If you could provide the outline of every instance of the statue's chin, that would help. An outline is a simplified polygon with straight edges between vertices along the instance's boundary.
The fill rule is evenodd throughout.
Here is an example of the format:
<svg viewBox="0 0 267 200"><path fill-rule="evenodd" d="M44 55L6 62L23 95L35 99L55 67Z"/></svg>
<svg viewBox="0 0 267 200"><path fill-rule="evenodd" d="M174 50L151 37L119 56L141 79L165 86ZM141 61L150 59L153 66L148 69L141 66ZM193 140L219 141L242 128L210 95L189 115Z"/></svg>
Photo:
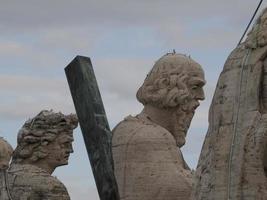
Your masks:
<svg viewBox="0 0 267 200"><path fill-rule="evenodd" d="M194 106L199 104L198 102L194 103L194 102L187 105L188 107L183 110L177 110L176 115L177 122L172 132L173 135L176 141L176 143L178 147L182 147L185 143L186 142L185 138L195 112L196 106Z"/></svg>
<svg viewBox="0 0 267 200"><path fill-rule="evenodd" d="M181 148L185 143L185 139L181 140L181 139L177 140L176 139L176 143L179 148Z"/></svg>

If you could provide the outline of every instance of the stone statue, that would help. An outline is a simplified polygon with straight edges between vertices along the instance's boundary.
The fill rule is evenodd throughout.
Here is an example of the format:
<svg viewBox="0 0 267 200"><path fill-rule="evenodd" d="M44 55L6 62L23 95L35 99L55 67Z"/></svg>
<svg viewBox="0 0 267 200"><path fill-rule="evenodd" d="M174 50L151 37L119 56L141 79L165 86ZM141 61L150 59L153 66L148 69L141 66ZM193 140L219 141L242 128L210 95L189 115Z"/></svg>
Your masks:
<svg viewBox="0 0 267 200"><path fill-rule="evenodd" d="M11 145L5 140L1 137L0 138L0 170L4 170L8 169L10 160L13 152L13 149Z"/></svg>
<svg viewBox="0 0 267 200"><path fill-rule="evenodd" d="M229 56L220 75L209 113L209 128L202 149L196 173L195 185L193 199L198 200L267 200L267 94L267 9L265 9L256 22L245 41L238 46Z"/></svg>
<svg viewBox="0 0 267 200"><path fill-rule="evenodd" d="M69 200L70 198L64 185L56 178L51 175L58 166L67 165L70 153L73 152L72 144L73 140L73 131L77 126L78 121L76 115L64 115L61 113L55 113L52 111L43 110L35 117L25 122L25 123L18 133L17 146L14 152L10 168L8 172L8 180L10 193L13 200Z"/></svg>
<svg viewBox="0 0 267 200"><path fill-rule="evenodd" d="M8 169L10 160L13 152L13 149L11 145L1 137L0 138L0 199L3 200L8 200L10 199L10 195L7 186L7 174L6 170Z"/></svg>
<svg viewBox="0 0 267 200"><path fill-rule="evenodd" d="M204 99L203 87L205 83L204 77L204 73L200 65L187 56L174 53L169 53L158 60L146 78L143 84L137 93L137 98L144 106L143 111L135 117L131 116L127 117L114 128L113 133L112 145L115 173L118 185L121 200L185 200L189 199L192 187L192 175L191 171L184 160L180 149L185 143L185 137L193 116L195 110L199 105L199 101Z"/></svg>

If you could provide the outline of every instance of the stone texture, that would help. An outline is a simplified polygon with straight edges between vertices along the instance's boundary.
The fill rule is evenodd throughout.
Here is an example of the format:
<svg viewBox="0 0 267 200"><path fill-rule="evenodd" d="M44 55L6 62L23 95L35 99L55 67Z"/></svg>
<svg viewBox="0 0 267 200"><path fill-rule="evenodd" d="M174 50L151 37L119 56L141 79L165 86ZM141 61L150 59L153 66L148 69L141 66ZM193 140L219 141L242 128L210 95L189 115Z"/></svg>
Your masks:
<svg viewBox="0 0 267 200"><path fill-rule="evenodd" d="M0 170L4 170L8 168L9 164L13 151L13 149L11 145L5 140L1 137L0 138Z"/></svg>
<svg viewBox="0 0 267 200"><path fill-rule="evenodd" d="M51 175L58 166L67 165L69 156L73 151L72 147L73 137L73 131L77 126L78 123L76 115L64 115L61 113L55 113L51 111L44 110L35 117L25 122L25 123L18 133L18 143L13 155L11 166L8 171L7 182L8 189L13 200L66 200L70 199L67 191L64 185L57 179Z"/></svg>
<svg viewBox="0 0 267 200"><path fill-rule="evenodd" d="M199 100L204 100L204 93L202 88L205 83L204 77L204 73L200 65L185 55L172 53L164 56L157 61L141 87L137 93L137 98L144 106L143 111L138 115L134 117L130 116L126 118L114 128L113 133L112 145L115 171L115 175L117 180L121 200L185 200L189 199L192 187L192 173L184 160L180 148L185 144L185 137L195 110L199 104Z"/></svg>
<svg viewBox="0 0 267 200"><path fill-rule="evenodd" d="M56 178L52 176L46 171L40 168L33 165L23 164L13 164L10 169L8 178L11 195L13 200L69 200L70 198L68 194L67 190L63 184Z"/></svg>
<svg viewBox="0 0 267 200"><path fill-rule="evenodd" d="M10 160L13 152L13 149L11 145L1 137L0 138L0 200L8 200L10 199L10 195L8 190L6 186L7 186L7 174L6 170L8 169Z"/></svg>
<svg viewBox="0 0 267 200"><path fill-rule="evenodd" d="M220 75L210 109L209 114L209 127L199 160L198 166L196 171L194 193L192 199L197 200L236 200L240 199L245 200L260 200L267 199L266 159L267 125L266 83L267 77L266 71L267 67L266 63L267 47L267 31L266 27L267 21L267 10L265 9L259 18L245 41L235 49L229 56Z"/></svg>

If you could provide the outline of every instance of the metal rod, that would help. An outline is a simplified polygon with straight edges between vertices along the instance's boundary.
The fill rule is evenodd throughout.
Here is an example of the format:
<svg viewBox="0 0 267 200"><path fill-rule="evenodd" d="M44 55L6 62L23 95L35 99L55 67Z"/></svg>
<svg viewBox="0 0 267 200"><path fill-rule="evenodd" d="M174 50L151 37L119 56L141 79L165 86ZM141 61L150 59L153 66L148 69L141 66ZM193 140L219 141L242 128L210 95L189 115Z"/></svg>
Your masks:
<svg viewBox="0 0 267 200"><path fill-rule="evenodd" d="M77 56L65 69L66 74L74 104L79 121L91 165L99 195L100 200L120 200L117 183L114 172L111 143L112 136L106 116L104 107L90 58L82 56Z"/></svg>
<svg viewBox="0 0 267 200"><path fill-rule="evenodd" d="M240 45L249 28L257 13L263 1L264 0L261 0L258 5L258 6L255 11L251 19L244 32L238 44L239 45Z"/></svg>

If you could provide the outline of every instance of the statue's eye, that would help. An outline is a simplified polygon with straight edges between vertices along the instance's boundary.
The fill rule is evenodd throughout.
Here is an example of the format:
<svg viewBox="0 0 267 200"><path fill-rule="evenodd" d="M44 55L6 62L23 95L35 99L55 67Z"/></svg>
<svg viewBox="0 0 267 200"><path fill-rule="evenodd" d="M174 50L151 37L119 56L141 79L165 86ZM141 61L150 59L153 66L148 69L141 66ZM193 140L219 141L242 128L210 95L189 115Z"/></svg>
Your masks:
<svg viewBox="0 0 267 200"><path fill-rule="evenodd" d="M195 90L199 88L199 85L194 85L190 88L194 90Z"/></svg>
<svg viewBox="0 0 267 200"><path fill-rule="evenodd" d="M63 148L66 148L70 146L72 144L69 142L65 142L60 145L62 149Z"/></svg>

